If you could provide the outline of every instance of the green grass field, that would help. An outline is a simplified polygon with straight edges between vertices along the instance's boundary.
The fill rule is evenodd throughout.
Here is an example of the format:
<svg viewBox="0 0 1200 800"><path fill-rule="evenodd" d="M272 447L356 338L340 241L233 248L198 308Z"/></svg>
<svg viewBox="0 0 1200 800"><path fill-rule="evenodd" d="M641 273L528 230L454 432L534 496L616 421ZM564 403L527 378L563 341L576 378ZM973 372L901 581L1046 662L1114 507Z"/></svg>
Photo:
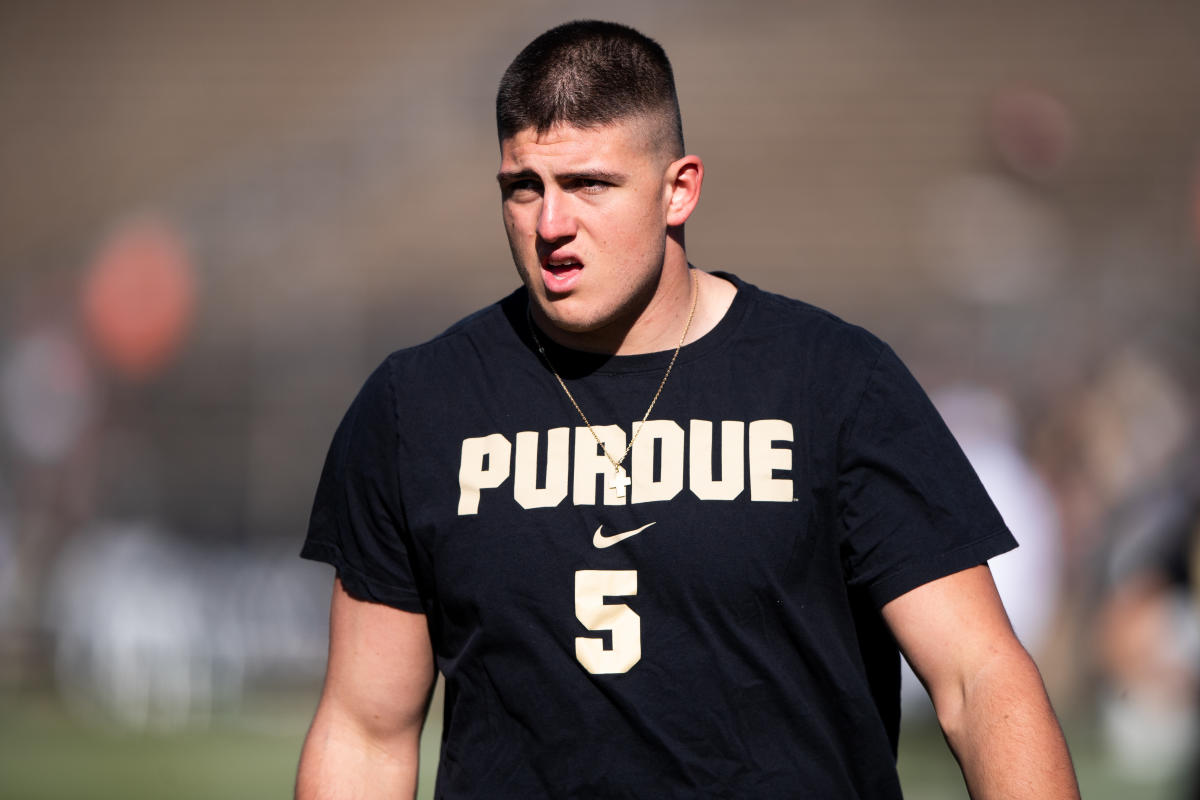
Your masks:
<svg viewBox="0 0 1200 800"><path fill-rule="evenodd" d="M0 695L0 798L7 800L234 800L290 797L297 756L316 697L316 689L309 693L250 697L236 714L217 715L205 729L156 734L120 732L93 721L82 721L67 713L51 694ZM912 725L902 735L900 769L907 798L914 800L964 800L967 796L956 767L935 727ZM1105 760L1096 737L1083 725L1070 725L1068 735L1081 779L1084 797L1093 800L1114 800L1136 797L1140 800L1175 800L1181 794L1170 781L1134 784L1122 778ZM431 798L440 720L435 714L427 727L423 748L424 780L419 797Z"/></svg>

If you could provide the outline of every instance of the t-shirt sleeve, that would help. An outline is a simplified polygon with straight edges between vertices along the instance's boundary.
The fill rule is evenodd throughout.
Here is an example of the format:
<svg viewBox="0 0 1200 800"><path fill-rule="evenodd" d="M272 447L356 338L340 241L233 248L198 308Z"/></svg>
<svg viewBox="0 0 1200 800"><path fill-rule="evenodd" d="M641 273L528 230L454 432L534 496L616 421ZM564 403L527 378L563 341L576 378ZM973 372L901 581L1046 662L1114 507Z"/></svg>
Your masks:
<svg viewBox="0 0 1200 800"><path fill-rule="evenodd" d="M877 608L921 584L981 564L1017 545L960 447L921 387L891 349L883 344L840 443L838 484L842 558L849 586L864 590Z"/></svg>
<svg viewBox="0 0 1200 800"><path fill-rule="evenodd" d="M301 556L334 565L346 591L356 598L382 603L413 612L424 612L414 573L414 546L406 527L399 480L397 405L389 361L385 361L367 380L338 427L324 463Z"/></svg>

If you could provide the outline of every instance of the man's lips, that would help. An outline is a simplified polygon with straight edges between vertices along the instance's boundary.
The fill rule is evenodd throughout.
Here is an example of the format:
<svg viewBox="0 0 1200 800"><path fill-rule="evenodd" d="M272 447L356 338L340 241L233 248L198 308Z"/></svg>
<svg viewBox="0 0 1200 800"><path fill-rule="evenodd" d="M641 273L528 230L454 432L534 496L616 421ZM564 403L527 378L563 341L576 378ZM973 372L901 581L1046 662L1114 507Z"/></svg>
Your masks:
<svg viewBox="0 0 1200 800"><path fill-rule="evenodd" d="M543 269L553 274L558 275L582 268L582 262L573 257L566 257L562 258L552 258L544 260L542 264Z"/></svg>
<svg viewBox="0 0 1200 800"><path fill-rule="evenodd" d="M583 268L582 262L572 257L556 257L547 259L542 264L544 282L547 290L554 292L563 292L572 288L577 277Z"/></svg>

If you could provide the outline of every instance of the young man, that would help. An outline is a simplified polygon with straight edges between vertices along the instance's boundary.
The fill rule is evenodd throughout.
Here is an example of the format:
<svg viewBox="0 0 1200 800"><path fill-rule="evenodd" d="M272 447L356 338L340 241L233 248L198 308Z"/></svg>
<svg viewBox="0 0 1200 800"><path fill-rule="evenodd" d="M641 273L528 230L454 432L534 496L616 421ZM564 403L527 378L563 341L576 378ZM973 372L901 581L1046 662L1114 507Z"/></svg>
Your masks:
<svg viewBox="0 0 1200 800"><path fill-rule="evenodd" d="M803 303L762 292L731 275L699 272L687 263L682 229L700 196L704 164L684 151L671 67L658 44L623 26L585 21L554 28L531 43L505 72L497 100L503 218L523 288L423 345L394 353L368 380L336 434L320 483L303 554L336 566L327 680L299 767L298 797L411 797L415 786L419 734L436 670L447 679L438 798L681 798L900 797L895 761L898 723L898 642L925 683L974 797L1077 797L1065 744L1034 665L1012 633L984 562L1015 544L922 391L889 349L867 333Z"/></svg>

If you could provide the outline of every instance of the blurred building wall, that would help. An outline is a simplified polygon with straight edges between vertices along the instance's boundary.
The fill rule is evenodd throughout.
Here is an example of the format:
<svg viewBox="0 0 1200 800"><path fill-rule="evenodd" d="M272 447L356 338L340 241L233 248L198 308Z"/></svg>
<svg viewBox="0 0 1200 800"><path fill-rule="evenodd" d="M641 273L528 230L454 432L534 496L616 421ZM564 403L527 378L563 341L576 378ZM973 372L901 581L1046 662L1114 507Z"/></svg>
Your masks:
<svg viewBox="0 0 1200 800"><path fill-rule="evenodd" d="M554 23L598 12L583 2L505 4L113 2L6 2L0 8L0 357L7 370L33 342L58 342L25 373L13 367L0 456L0 637L21 654L44 652L40 611L62 548L100 525L145 522L205 554L298 547L324 451L338 419L365 375L389 350L419 341L516 286L499 222L492 102L500 72L523 43ZM615 2L602 11L661 40L675 62L689 150L706 158L705 196L688 230L689 256L700 268L732 270L754 283L828 307L890 339L929 389L970 383L1000 393L1015 408L1016 439L1042 468L1061 505L1068 593L1099 546L1096 526L1120 492L1088 477L1079 431L1066 422L1113 362L1132 351L1167 376L1178 418L1157 414L1164 452L1140 471L1160 469L1191 429L1197 380L1200 91L1200 5L1191 2L839 3ZM141 224L166 233L179 255L174 263L147 257L151 270L190 275L180 337L151 367L133 372L102 349L80 294L106 252ZM71 433L68 441L34 452L26 442L30 426ZM134 287L135 308L158 308L163 300Z"/></svg>

